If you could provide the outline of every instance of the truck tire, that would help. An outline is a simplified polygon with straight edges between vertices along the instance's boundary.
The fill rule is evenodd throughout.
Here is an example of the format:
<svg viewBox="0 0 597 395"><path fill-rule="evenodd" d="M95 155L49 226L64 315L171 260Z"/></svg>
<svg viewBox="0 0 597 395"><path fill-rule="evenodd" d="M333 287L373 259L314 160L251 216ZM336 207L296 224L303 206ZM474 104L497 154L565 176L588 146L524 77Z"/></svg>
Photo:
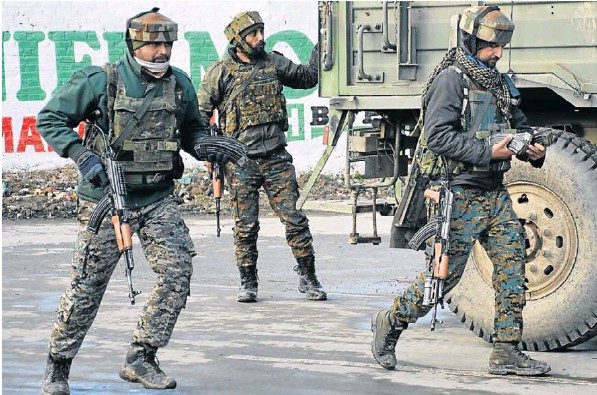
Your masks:
<svg viewBox="0 0 597 395"><path fill-rule="evenodd" d="M597 147L571 133L561 132L549 150L543 167L540 171L526 163L515 160L512 168L506 175L505 183L511 195L513 206L527 233L527 249L528 259L526 267L527 286L526 305L523 312L524 328L522 341L524 349L536 351L556 350L571 347L588 340L597 334ZM470 330L487 341L491 341L494 313L494 293L491 285L492 265L483 249L476 243L460 282L446 298L450 308Z"/></svg>

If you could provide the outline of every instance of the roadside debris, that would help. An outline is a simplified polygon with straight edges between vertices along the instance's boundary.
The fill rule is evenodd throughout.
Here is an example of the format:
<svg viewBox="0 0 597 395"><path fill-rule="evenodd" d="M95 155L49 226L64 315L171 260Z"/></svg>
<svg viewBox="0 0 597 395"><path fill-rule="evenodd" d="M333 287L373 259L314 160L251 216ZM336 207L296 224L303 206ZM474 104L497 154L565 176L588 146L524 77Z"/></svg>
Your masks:
<svg viewBox="0 0 597 395"><path fill-rule="evenodd" d="M27 172L2 172L2 219L31 219L76 218L77 200L76 185L78 174L75 164L58 169L42 170ZM176 182L175 196L181 199L181 210L185 213L195 215L212 215L215 211L215 200L213 199L211 185L207 172L204 168L198 167L186 170L182 178ZM350 191L344 186L343 175L321 175L312 190L309 199L316 200L350 200ZM260 209L263 213L272 213L265 194L261 189ZM223 215L230 215L228 194L225 189L221 210ZM304 173L298 176L298 182L302 187L308 179L310 173ZM364 191L361 196L366 199L370 194Z"/></svg>

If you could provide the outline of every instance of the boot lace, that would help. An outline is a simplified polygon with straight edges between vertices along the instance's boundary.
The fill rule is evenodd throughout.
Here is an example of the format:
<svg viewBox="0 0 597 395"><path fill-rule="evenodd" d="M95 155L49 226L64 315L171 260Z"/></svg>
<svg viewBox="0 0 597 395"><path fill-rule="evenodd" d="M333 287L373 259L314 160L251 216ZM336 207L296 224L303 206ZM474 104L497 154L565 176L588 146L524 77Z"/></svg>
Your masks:
<svg viewBox="0 0 597 395"><path fill-rule="evenodd" d="M521 351L518 347L514 347L512 351L517 357L521 359L522 362L528 362L532 363L537 362L534 360L529 356Z"/></svg>
<svg viewBox="0 0 597 395"><path fill-rule="evenodd" d="M145 359L146 363L148 364L151 369L153 375L165 375L165 374L161 369L159 366L159 361L156 355L152 353L147 353Z"/></svg>

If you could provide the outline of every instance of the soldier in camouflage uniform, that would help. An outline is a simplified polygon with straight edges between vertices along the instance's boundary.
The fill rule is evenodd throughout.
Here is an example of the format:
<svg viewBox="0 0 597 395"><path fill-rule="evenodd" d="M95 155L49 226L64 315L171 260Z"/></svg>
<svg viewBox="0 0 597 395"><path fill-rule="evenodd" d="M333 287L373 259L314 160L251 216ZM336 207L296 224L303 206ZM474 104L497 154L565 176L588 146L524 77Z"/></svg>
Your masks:
<svg viewBox="0 0 597 395"><path fill-rule="evenodd" d="M513 153L506 146L511 136L492 146L484 142L490 130L529 129L526 118L518 107L519 94L508 76L500 73L495 67L505 45L510 41L515 25L496 7L481 6L465 9L459 26L462 37L462 45L449 51L430 77L422 93L424 126L420 142L422 155L418 157L421 173L432 179L438 175L432 159L445 161L450 164L448 177L454 197L450 229L449 274L445 281L445 294L456 285L462 274L474 243L478 239L494 264L493 285L495 292L495 315L493 336L494 348L489 361L489 373L496 374L541 375L551 370L546 363L533 360L518 349L523 329L522 311L525 304L525 262L524 231L513 210L509 194L503 184L503 175L509 168ZM426 315L433 306L423 306L425 273L421 273L395 301L391 309L379 311L372 319L373 342L372 351L377 362L386 369L394 369L396 364L395 347L399 337L409 324ZM529 161L532 166L539 167L544 163L545 147L535 143L519 159Z"/></svg>
<svg viewBox="0 0 597 395"><path fill-rule="evenodd" d="M219 127L226 135L237 139L248 146L249 161L242 168L229 163L226 168L226 176L231 194L231 205L235 219L234 238L236 249L236 262L240 272L241 284L237 298L238 302L255 302L257 298L257 240L259 228L258 212L259 208L259 189L263 187L268 197L270 205L286 228L286 239L297 262L295 269L299 275L299 291L305 293L308 300L326 300L327 296L316 276L313 245L307 218L303 211L295 209L299 193L292 157L285 149L286 144L285 131L289 128L285 97L282 92L283 86L306 89L314 87L318 83L317 46L313 49L308 65L296 65L278 52L265 52L263 21L256 11L238 13L225 29L225 35L232 45L224 57L210 66L203 80L199 94L199 109L210 117L215 108L219 112Z"/></svg>
<svg viewBox="0 0 597 395"><path fill-rule="evenodd" d="M180 148L195 156L193 148L196 140L207 135L207 125L198 112L196 93L188 76L181 70L169 65L173 42L177 40L177 23L153 10L139 14L127 21L126 40L129 50L119 62L101 67L91 66L78 71L38 114L37 130L59 155L70 158L78 165L80 176L77 190L79 198L78 218L80 222L79 241L74 253L71 283L60 300L57 317L51 335L48 360L43 382L43 394L69 394L68 377L71 363L95 317L110 278L120 258L113 227L108 217L103 221L97 234L86 244L85 231L92 211L103 196L108 180L99 155L104 152L104 140L86 131L83 141L73 129L95 111L99 110L98 126L106 132L113 131L107 139L117 153L116 160L122 165L127 192L126 203L129 210L132 232L137 233L149 265L157 275L157 280L140 315L120 376L126 381L139 382L146 388L161 389L175 388L177 382L161 370L156 359L157 349L167 345L178 317L189 295L194 247L174 196L174 179L179 178L183 170ZM136 111L146 102L149 106L140 119L127 128L132 115L143 114Z"/></svg>

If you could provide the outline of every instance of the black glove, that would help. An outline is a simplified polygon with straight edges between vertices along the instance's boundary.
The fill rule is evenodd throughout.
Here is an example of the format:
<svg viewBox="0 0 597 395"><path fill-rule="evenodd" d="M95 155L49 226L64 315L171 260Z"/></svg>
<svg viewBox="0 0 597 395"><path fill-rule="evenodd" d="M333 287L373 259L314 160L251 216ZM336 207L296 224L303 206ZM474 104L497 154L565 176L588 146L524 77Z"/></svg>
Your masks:
<svg viewBox="0 0 597 395"><path fill-rule="evenodd" d="M90 150L85 150L75 157L75 161L83 177L94 185L104 187L109 185L109 180L102 164L100 156Z"/></svg>
<svg viewBox="0 0 597 395"><path fill-rule="evenodd" d="M208 161L214 163L214 162L222 166L226 164L230 159L228 155L221 153L217 153L219 154L210 154L208 157Z"/></svg>

